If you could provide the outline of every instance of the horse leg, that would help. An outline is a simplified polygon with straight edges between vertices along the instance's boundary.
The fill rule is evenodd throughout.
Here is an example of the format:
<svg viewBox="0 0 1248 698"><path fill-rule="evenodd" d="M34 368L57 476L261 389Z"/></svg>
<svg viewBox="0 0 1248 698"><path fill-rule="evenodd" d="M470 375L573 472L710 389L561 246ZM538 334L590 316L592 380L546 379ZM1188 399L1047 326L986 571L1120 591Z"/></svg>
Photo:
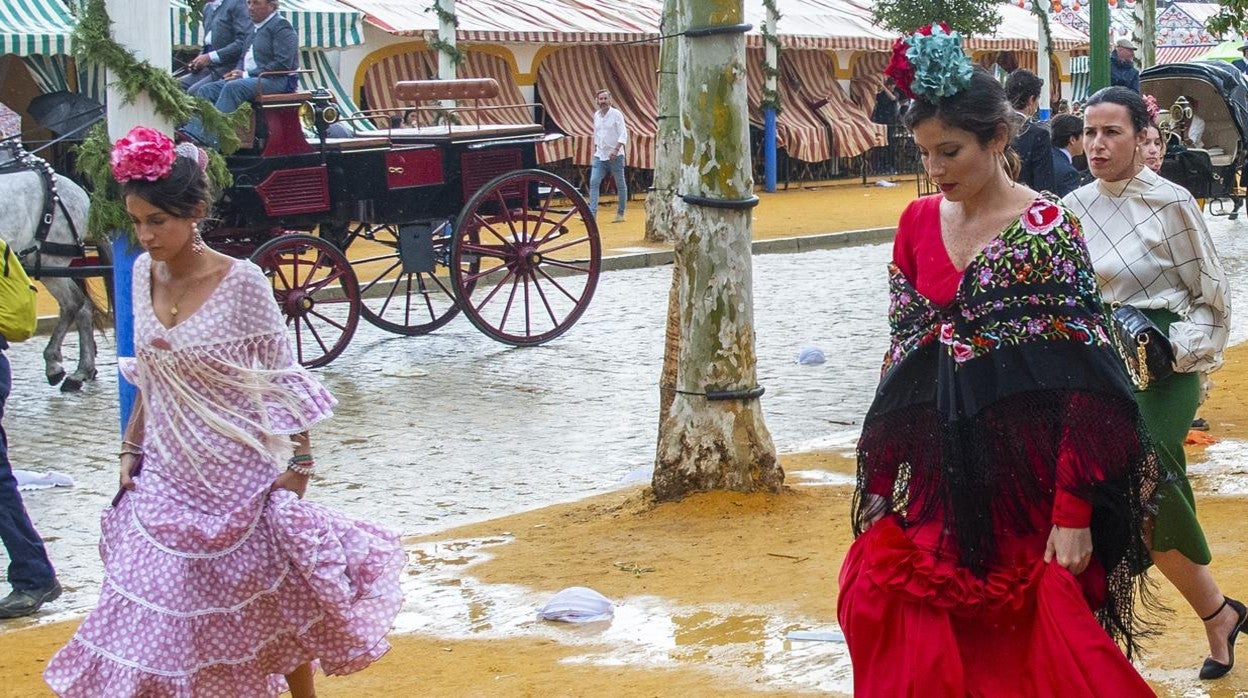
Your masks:
<svg viewBox="0 0 1248 698"><path fill-rule="evenodd" d="M57 302L59 310L58 319L44 351L46 377L50 385L58 385L65 377L65 371L62 362L62 343L84 300L82 294L71 280L60 278L43 278L44 285Z"/></svg>
<svg viewBox="0 0 1248 698"><path fill-rule="evenodd" d="M75 316L75 322L78 331L79 345L78 363L74 372L66 377L60 388L62 392L77 392L86 381L95 380L97 373L95 365L96 351L93 322L94 303L84 291L83 300Z"/></svg>

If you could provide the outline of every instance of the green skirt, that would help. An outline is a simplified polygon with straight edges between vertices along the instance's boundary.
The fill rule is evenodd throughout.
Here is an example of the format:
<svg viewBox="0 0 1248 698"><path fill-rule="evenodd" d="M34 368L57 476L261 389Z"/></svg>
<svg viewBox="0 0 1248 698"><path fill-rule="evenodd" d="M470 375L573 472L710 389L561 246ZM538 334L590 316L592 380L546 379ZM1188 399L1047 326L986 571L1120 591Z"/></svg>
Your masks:
<svg viewBox="0 0 1248 698"><path fill-rule="evenodd" d="M1196 516L1194 495L1186 474L1186 459L1183 445L1198 406L1200 387L1200 375L1195 373L1175 373L1163 380L1150 383L1147 390L1134 394L1154 447L1157 452L1165 483L1158 487L1158 510L1154 524L1152 549L1159 552L1177 550L1194 563L1203 565L1211 563L1211 555L1202 529ZM1168 310L1144 310L1145 314L1165 333L1178 316Z"/></svg>

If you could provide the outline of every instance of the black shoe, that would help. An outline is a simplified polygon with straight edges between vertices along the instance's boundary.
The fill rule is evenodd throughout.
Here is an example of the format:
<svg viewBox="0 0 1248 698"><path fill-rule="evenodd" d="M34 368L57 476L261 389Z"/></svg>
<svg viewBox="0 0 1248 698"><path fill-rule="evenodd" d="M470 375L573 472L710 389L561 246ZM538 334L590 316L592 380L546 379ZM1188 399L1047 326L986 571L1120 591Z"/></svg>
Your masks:
<svg viewBox="0 0 1248 698"><path fill-rule="evenodd" d="M1237 220L1238 216L1239 215L1237 210L1234 210L1228 214L1228 220Z"/></svg>
<svg viewBox="0 0 1248 698"><path fill-rule="evenodd" d="M27 616L36 612L44 603L54 600L62 594L62 588L58 581L54 579L50 585L42 589L26 590L14 590L7 596L0 600L0 618L9 619Z"/></svg>
<svg viewBox="0 0 1248 698"><path fill-rule="evenodd" d="M1209 431L1209 426L1207 420L1203 418L1197 417L1191 423L1190 429L1200 431Z"/></svg>
<svg viewBox="0 0 1248 698"><path fill-rule="evenodd" d="M1203 680L1211 680L1223 677L1234 667L1234 646L1238 635L1248 620L1248 609L1240 602L1224 596L1224 602L1214 614L1201 620L1210 620L1218 615L1228 605L1237 615L1236 623L1228 636L1228 663L1223 664L1211 658L1206 659L1199 673L1199 678Z"/></svg>

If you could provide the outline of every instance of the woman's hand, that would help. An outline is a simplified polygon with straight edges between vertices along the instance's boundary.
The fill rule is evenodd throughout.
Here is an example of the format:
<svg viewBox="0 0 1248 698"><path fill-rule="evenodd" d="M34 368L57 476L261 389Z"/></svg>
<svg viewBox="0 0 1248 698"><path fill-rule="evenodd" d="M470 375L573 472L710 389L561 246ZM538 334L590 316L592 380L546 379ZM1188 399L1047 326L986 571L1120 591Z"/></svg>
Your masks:
<svg viewBox="0 0 1248 698"><path fill-rule="evenodd" d="M293 455L307 455L311 453L310 438L309 432L304 432L294 434L289 437L293 448Z"/></svg>
<svg viewBox="0 0 1248 698"><path fill-rule="evenodd" d="M1071 528L1054 525L1047 542L1044 558L1046 564L1056 559L1059 565L1067 569L1074 575L1082 573L1090 563L1093 550L1091 533L1090 528Z"/></svg>
<svg viewBox="0 0 1248 698"><path fill-rule="evenodd" d="M883 517L887 511L887 501L883 496L871 493L864 494L864 504L862 508L861 521L861 529L864 533Z"/></svg>
<svg viewBox="0 0 1248 698"><path fill-rule="evenodd" d="M302 499L306 491L310 477L306 475L302 475L289 470L286 470L275 479L270 488L270 493L280 489L285 489L295 493L298 497Z"/></svg>
<svg viewBox="0 0 1248 698"><path fill-rule="evenodd" d="M133 453L123 453L120 457L120 478L119 476L120 487L125 490L130 491L136 487L132 475L139 464L141 456Z"/></svg>

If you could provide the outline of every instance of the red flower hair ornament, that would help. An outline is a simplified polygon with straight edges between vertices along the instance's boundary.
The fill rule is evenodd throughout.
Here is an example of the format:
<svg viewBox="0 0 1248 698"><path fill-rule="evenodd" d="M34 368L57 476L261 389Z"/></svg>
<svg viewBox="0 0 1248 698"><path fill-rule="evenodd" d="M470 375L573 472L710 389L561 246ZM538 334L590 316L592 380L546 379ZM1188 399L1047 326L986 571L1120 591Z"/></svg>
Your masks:
<svg viewBox="0 0 1248 698"><path fill-rule="evenodd" d="M178 155L173 142L168 136L152 128L141 126L136 126L114 143L110 156L110 162L113 178L121 184L134 180L156 181L168 175Z"/></svg>

